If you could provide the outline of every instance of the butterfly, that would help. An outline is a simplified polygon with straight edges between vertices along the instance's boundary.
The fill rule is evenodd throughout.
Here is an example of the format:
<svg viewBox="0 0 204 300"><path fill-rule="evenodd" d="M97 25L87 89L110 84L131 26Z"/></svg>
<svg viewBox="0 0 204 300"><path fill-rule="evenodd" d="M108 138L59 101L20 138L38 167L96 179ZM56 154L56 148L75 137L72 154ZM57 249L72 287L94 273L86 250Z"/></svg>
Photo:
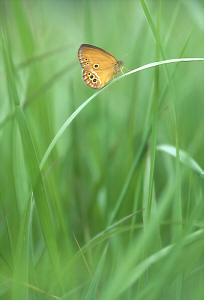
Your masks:
<svg viewBox="0 0 204 300"><path fill-rule="evenodd" d="M83 44L79 47L78 54L78 58L81 65L83 69L82 74L83 81L90 87L94 89L100 89L113 78L114 80L114 75L117 75L121 71L123 74L122 70L121 65L123 65L123 61L117 61L115 57L104 50L98 47L87 44Z"/></svg>

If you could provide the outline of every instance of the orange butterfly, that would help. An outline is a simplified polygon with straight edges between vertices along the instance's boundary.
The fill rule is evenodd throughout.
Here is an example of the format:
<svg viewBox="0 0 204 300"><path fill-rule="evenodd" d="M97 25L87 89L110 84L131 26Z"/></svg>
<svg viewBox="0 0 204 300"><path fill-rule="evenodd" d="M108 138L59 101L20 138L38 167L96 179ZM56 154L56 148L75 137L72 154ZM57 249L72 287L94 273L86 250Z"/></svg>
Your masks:
<svg viewBox="0 0 204 300"><path fill-rule="evenodd" d="M114 80L114 75L117 75L121 71L123 74L121 66L123 63L123 61L117 61L115 57L110 54L102 49L88 44L82 44L78 51L78 58L81 65L83 69L82 72L82 77L85 83L90 87L95 89L99 89L101 88L113 78Z"/></svg>

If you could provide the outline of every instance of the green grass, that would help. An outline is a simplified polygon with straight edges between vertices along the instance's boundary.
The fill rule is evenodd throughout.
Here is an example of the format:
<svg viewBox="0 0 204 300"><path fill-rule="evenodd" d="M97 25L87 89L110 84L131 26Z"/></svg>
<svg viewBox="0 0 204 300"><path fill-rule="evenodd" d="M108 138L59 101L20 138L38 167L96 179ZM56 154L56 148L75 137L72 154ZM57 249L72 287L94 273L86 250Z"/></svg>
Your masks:
<svg viewBox="0 0 204 300"><path fill-rule="evenodd" d="M203 32L204 6L203 1L91 1L5 1L0 2L1 43L0 52L0 220L0 300L37 299L134 299L203 300L204 256L204 169L203 140L204 116L204 45ZM84 42L103 48L120 60L125 54L125 67L131 70L99 91L92 90L83 83L81 76L81 67L77 58L77 50Z"/></svg>

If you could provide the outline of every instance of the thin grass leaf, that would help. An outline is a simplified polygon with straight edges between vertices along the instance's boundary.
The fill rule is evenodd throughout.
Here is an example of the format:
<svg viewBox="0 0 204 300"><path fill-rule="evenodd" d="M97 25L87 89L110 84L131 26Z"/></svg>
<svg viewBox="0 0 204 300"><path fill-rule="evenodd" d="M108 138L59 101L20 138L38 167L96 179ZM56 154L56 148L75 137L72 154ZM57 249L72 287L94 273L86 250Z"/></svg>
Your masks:
<svg viewBox="0 0 204 300"><path fill-rule="evenodd" d="M107 240L109 237L118 233L122 233L124 231L129 231L130 229L135 229L143 227L143 225L139 224L140 225L135 225L134 228L131 226L123 227L119 226L131 218L133 218L136 214L140 213L143 209L141 210L136 212L126 217L125 217L111 225L111 226L102 231L95 236L84 246L81 249L83 253L87 252L88 250L92 248L96 245L103 241ZM76 255L73 258L72 262L76 260L81 256L81 252L79 250ZM116 228L119 227L118 229Z"/></svg>
<svg viewBox="0 0 204 300"><path fill-rule="evenodd" d="M22 283L28 283L28 268L29 246L29 235L30 217L31 205L31 201L28 201L23 214L21 221L16 250L15 255L14 263L13 280L14 280L13 285L13 289L12 298L13 300L24 299L28 299L28 287Z"/></svg>
<svg viewBox="0 0 204 300"><path fill-rule="evenodd" d="M7 233L9 242L9 246L11 248L9 249L11 253L11 265L10 267L8 263L7 263L10 270L12 271L13 267L14 255L14 251L12 237L11 233L10 228L7 217L5 210L4 204L1 192L1 189L0 192L0 198L2 206L4 216L5 220Z"/></svg>
<svg viewBox="0 0 204 300"><path fill-rule="evenodd" d="M154 91L153 102L153 113L152 130L151 149L150 148L151 154L151 162L150 171L149 188L148 201L147 218L149 218L150 212L151 211L152 199L153 184L154 174L155 161L156 151L157 137L158 123L158 119L159 99L159 67L158 65L155 69ZM156 50L156 61L159 60L159 56L160 50L159 52L160 46L160 28L161 8L161 0L159 3L158 21L157 24L157 29Z"/></svg>
<svg viewBox="0 0 204 300"><path fill-rule="evenodd" d="M138 176L139 178L137 182L138 183L136 189L134 198L133 207L132 211L136 211L137 208L139 203L139 198L141 193L142 185L142 176ZM133 236L134 226L136 222L136 216L133 216L132 220L131 221L131 225L132 227L130 233L130 244L131 244L133 240Z"/></svg>
<svg viewBox="0 0 204 300"><path fill-rule="evenodd" d="M43 181L41 172L40 171L37 157L32 139L24 116L22 111L20 107L16 107L16 117L18 121L24 152L25 157L29 172L29 174L37 208L40 221L44 235L46 243L50 256L52 262L59 280L60 284L62 288L62 281L60 267L59 257L53 223L50 212L49 206Z"/></svg>
<svg viewBox="0 0 204 300"><path fill-rule="evenodd" d="M105 262L106 255L108 247L108 244L107 244L98 263L96 270L91 283L90 285L85 299L88 300L92 300L96 299L96 296L98 287L102 272Z"/></svg>
<svg viewBox="0 0 204 300"><path fill-rule="evenodd" d="M17 24L16 29L17 29L17 33L22 41L24 46L24 50L25 56L30 55L28 54L32 53L35 48L35 44L34 41L33 36L31 33L30 22L29 22L27 13L25 13L27 7L26 7L25 3L12 0L12 7L15 19Z"/></svg>
<svg viewBox="0 0 204 300"><path fill-rule="evenodd" d="M159 97L159 67L158 65L155 69L154 80L154 91L152 107L153 114L152 127L152 133L150 153L150 169L147 170L146 175L147 173L146 180L146 181L148 185L148 195L145 195L145 189L143 195L144 200L143 201L147 203L147 211L143 213L144 230L146 230L146 227L149 226L149 221L152 208L153 196L154 169L155 167L156 145L157 141L158 119ZM160 27L161 5L161 0L159 3L157 26L156 52L156 61L160 60L159 59L160 39ZM144 275L142 275L139 280L138 287L138 294L144 288L145 280ZM142 255L142 260L145 260L148 255L148 248L144 248L143 257ZM148 151L147 153L147 161L148 161ZM148 166L148 162L147 162L147 166ZM158 227L157 230L158 232Z"/></svg>
<svg viewBox="0 0 204 300"><path fill-rule="evenodd" d="M148 23L149 24L153 34L155 41L157 40L157 33L156 26L149 10L144 0L140 0L142 6L147 19ZM167 76L167 80L169 85L170 90L172 99L172 101L174 100L174 96L173 89L172 81L168 67L169 66L164 65L164 68ZM161 56L163 60L166 60L166 56L163 45L162 44L160 40L160 46L159 44ZM176 121L176 114L175 116L174 114L175 119ZM175 110L174 113L175 114ZM174 107L173 108L174 110Z"/></svg>
<svg viewBox="0 0 204 300"><path fill-rule="evenodd" d="M25 163L24 154L22 147L21 137L19 131L18 125L16 121L14 122L13 137L13 169L15 181L16 197L18 209L19 214L22 215L23 212L28 198L32 198L30 194L31 188L29 177L27 170L27 167Z"/></svg>
<svg viewBox="0 0 204 300"><path fill-rule="evenodd" d="M204 171L192 157L186 152L182 150L179 150L179 154L180 160L184 165L191 169L203 179L204 179ZM158 147L157 145L157 150L159 150L167 153L171 155L172 156L176 157L176 149L174 146L168 145L159 145Z"/></svg>
<svg viewBox="0 0 204 300"><path fill-rule="evenodd" d="M58 132L52 141L47 150L40 164L41 171L47 159L55 145L60 137L64 132L69 125L75 118L83 108L97 96L105 87L104 88L98 91L89 98L79 107L78 108L68 119L63 125Z"/></svg>
<svg viewBox="0 0 204 300"><path fill-rule="evenodd" d="M171 97L171 101L172 109L174 117L175 125L175 129L176 151L177 154L176 159L176 179L177 177L176 186L176 195L174 203L173 213L175 219L182 220L181 203L181 179L180 174L179 153L179 141L178 137L177 114L176 104L173 87L172 80L169 70L168 66L164 65L165 73L166 71L167 81L170 89ZM150 13L144 0L140 0L141 3L151 29L155 39L157 38L155 30L155 25L153 21L153 19ZM182 229L181 226L179 226L173 228L173 238L174 240L178 238L180 234ZM161 55L163 59L166 59L166 55L162 44L160 41L160 47Z"/></svg>
<svg viewBox="0 0 204 300"><path fill-rule="evenodd" d="M182 58L187 47L187 45L188 45L194 29L195 28L195 24L194 24L187 38L179 55L179 58ZM159 103L160 103L161 106L162 101L164 98L168 90L168 84L167 82L161 94ZM175 67L171 75L172 79L173 79L176 73L177 68L178 70L179 63L178 61L175 65Z"/></svg>

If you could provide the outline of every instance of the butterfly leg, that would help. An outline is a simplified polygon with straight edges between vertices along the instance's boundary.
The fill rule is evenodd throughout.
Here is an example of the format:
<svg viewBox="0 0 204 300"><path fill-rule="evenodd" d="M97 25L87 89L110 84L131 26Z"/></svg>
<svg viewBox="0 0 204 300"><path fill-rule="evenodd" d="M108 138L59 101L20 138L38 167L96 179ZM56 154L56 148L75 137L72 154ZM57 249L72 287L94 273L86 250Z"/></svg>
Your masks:
<svg viewBox="0 0 204 300"><path fill-rule="evenodd" d="M123 67L120 69L123 75L124 75L124 71L123 73L122 69L126 69L127 71L131 71L130 70L124 67Z"/></svg>

